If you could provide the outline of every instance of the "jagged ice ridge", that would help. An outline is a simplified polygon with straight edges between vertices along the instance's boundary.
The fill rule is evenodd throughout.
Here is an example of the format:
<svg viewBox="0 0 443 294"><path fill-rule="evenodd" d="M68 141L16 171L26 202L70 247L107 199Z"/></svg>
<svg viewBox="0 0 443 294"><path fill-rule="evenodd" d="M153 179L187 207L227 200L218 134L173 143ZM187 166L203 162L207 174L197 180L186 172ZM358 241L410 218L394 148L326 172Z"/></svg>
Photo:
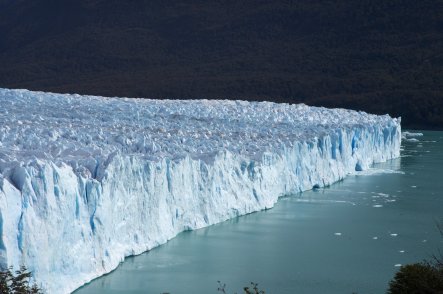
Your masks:
<svg viewBox="0 0 443 294"><path fill-rule="evenodd" d="M204 100L182 101L95 97L0 89L0 267L26 265L34 274L36 281L50 293L67 293L87 282L116 268L125 256L142 253L166 242L182 231L197 229L248 213L272 207L280 196L329 185L356 171L367 169L371 164L399 157L401 138L400 119L341 109L329 109L297 105L219 100Z"/></svg>

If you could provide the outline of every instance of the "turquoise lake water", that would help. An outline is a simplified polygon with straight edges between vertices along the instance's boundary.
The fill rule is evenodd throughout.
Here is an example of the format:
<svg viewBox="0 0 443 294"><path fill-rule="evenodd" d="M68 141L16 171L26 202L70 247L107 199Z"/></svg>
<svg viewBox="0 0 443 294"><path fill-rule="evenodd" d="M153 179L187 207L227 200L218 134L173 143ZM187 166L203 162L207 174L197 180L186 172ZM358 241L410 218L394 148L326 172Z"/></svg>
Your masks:
<svg viewBox="0 0 443 294"><path fill-rule="evenodd" d="M217 293L217 280L226 283L227 293L242 293L241 289L252 281L259 283L259 287L272 294L349 293L384 293L390 280L401 264L422 261L443 248L443 238L439 233L436 223L443 220L443 132L424 132L424 136L418 138L421 142L404 142L401 158L374 166L376 172L371 175L353 175L327 188L281 198L273 209L244 216L200 230L182 233L168 243L139 256L127 258L115 271L94 281L74 293L78 294L101 293L207 293Z"/></svg>

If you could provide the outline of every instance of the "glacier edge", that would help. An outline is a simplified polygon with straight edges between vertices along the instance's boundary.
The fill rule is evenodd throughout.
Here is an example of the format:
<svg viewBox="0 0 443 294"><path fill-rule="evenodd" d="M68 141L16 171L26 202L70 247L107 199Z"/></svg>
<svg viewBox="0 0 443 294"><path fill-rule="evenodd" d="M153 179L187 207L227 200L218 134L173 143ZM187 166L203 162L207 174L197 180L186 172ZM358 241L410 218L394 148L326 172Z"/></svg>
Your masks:
<svg viewBox="0 0 443 294"><path fill-rule="evenodd" d="M224 221L230 218L272 207L281 196L329 185L344 178L351 172L367 169L371 164L395 158L400 155L401 131L400 120L394 118L370 125L356 124L346 128L332 129L323 134L296 141L290 146L284 144L273 152L265 150L259 159L250 157L227 150L218 152L211 162L187 156L175 161L166 157L156 161L118 151L112 154L98 177L88 177L78 173L67 163L38 158L23 162L13 169L10 176L0 175L0 264L17 267L24 263L34 274L36 280L49 293L68 293L97 277L114 270L126 256L139 254L166 242L182 231L197 229Z"/></svg>

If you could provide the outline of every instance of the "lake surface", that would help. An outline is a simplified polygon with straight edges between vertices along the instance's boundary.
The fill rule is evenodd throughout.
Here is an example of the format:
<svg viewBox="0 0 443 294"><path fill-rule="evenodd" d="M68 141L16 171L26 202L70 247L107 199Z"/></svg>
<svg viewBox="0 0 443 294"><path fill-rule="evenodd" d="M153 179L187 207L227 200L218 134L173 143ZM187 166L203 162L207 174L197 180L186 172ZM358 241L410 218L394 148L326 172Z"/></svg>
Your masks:
<svg viewBox="0 0 443 294"><path fill-rule="evenodd" d="M253 281L270 294L337 293L384 293L390 280L401 264L417 262L430 257L439 248L443 248L443 238L439 233L435 223L443 220L443 132L424 132L424 136L418 138L421 142L403 142L402 158L374 166L376 172L371 175L353 175L327 188L282 198L273 209L248 215L206 228L181 234L167 243L142 255L128 258L113 273L97 279L74 293L78 294L99 293L217 293L217 280L226 283L227 293L242 292L241 288Z"/></svg>

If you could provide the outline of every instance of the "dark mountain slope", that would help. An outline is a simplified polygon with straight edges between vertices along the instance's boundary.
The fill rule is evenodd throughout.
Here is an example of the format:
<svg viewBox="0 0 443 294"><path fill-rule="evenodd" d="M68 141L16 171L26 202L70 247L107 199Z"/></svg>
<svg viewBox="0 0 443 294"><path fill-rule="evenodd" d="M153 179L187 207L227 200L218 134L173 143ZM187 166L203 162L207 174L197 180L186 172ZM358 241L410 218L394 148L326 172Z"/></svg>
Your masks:
<svg viewBox="0 0 443 294"><path fill-rule="evenodd" d="M118 96L167 98L222 98L303 102L313 105L345 107L400 116L407 126L443 128L443 0L422 0L362 1L290 0L261 1L201 0L180 2L152 0L105 1L101 0L39 0L0 0L0 87L23 88L49 91Z"/></svg>

